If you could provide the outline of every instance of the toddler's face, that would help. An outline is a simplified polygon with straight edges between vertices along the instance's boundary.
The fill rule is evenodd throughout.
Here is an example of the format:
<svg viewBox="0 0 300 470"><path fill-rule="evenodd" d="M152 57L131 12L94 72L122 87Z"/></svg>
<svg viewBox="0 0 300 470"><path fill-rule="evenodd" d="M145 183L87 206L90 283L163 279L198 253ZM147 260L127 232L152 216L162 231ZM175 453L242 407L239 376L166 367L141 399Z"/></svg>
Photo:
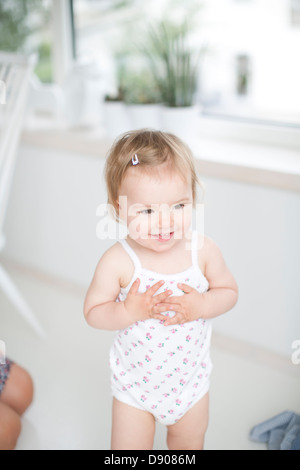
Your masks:
<svg viewBox="0 0 300 470"><path fill-rule="evenodd" d="M188 231L191 225L193 200L190 178L184 179L180 173L165 163L154 169L147 172L138 167L132 167L127 172L120 188L119 205L119 216L127 224L129 236L142 246L159 252L167 250L184 238L184 234Z"/></svg>

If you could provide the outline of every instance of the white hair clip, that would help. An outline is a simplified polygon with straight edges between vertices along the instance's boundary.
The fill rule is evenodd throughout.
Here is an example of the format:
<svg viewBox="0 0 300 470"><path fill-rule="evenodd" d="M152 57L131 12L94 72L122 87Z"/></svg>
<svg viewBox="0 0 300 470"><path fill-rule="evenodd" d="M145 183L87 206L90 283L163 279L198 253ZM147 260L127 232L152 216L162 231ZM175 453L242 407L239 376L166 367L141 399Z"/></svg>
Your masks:
<svg viewBox="0 0 300 470"><path fill-rule="evenodd" d="M136 165L140 163L139 162L137 154L135 154L133 158L132 156L132 165Z"/></svg>

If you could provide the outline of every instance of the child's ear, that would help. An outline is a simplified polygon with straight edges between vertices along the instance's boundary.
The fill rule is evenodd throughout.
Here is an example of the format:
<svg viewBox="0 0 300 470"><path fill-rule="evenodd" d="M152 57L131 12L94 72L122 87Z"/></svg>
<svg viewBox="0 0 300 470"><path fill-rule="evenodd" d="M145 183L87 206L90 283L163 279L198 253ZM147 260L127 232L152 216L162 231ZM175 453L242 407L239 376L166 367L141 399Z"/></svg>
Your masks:
<svg viewBox="0 0 300 470"><path fill-rule="evenodd" d="M114 208L114 212L116 220L120 222L124 222L127 218L127 197L125 196L119 196L117 200L115 200Z"/></svg>

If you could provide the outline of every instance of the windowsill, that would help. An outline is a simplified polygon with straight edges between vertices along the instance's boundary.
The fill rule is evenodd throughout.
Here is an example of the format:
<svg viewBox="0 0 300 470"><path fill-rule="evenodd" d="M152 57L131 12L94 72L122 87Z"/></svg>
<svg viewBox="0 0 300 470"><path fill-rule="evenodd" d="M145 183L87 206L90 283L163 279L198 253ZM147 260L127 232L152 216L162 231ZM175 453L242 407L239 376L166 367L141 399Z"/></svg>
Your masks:
<svg viewBox="0 0 300 470"><path fill-rule="evenodd" d="M245 142L218 140L199 138L199 147L196 153L198 160L198 169L204 175L227 179L281 189L300 192L300 157L299 152L293 149L289 149L281 148L264 144L256 144Z"/></svg>
<svg viewBox="0 0 300 470"><path fill-rule="evenodd" d="M197 160L197 167L201 175L266 186L281 189L300 192L300 157L299 152L296 148L240 141L233 139L217 138L208 134L204 136L199 136L189 143ZM21 142L23 144L70 152L85 155L104 158L112 142L105 134L104 130L74 129L61 125L54 125L51 121L43 120L37 120L28 122L23 132Z"/></svg>

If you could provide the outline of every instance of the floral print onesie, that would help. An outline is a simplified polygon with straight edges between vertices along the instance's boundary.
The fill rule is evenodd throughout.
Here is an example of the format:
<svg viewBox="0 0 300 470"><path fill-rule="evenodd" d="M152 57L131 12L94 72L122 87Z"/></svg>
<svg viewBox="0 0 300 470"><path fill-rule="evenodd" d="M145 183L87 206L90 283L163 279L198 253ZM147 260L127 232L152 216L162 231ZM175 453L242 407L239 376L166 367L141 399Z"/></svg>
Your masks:
<svg viewBox="0 0 300 470"><path fill-rule="evenodd" d="M117 331L110 353L111 383L113 397L127 404L149 412L154 415L157 421L166 425L174 424L198 401L209 391L209 379L212 368L210 356L211 321L199 318L195 321L174 325L165 326L161 320L151 319L136 322L125 329ZM161 280L166 281L156 294L171 289L174 296L185 295L178 287L176 283L185 283L203 293L207 291L209 286L208 282L198 266L197 232L193 232L192 245L192 265L187 270L174 274L162 274L143 268L136 254L125 240L119 241L132 260L135 266L135 270L132 280L126 288L122 288L116 301L124 301L134 280L139 276L140 280L139 292L144 292L151 286ZM173 316L176 312L170 311L166 315Z"/></svg>

